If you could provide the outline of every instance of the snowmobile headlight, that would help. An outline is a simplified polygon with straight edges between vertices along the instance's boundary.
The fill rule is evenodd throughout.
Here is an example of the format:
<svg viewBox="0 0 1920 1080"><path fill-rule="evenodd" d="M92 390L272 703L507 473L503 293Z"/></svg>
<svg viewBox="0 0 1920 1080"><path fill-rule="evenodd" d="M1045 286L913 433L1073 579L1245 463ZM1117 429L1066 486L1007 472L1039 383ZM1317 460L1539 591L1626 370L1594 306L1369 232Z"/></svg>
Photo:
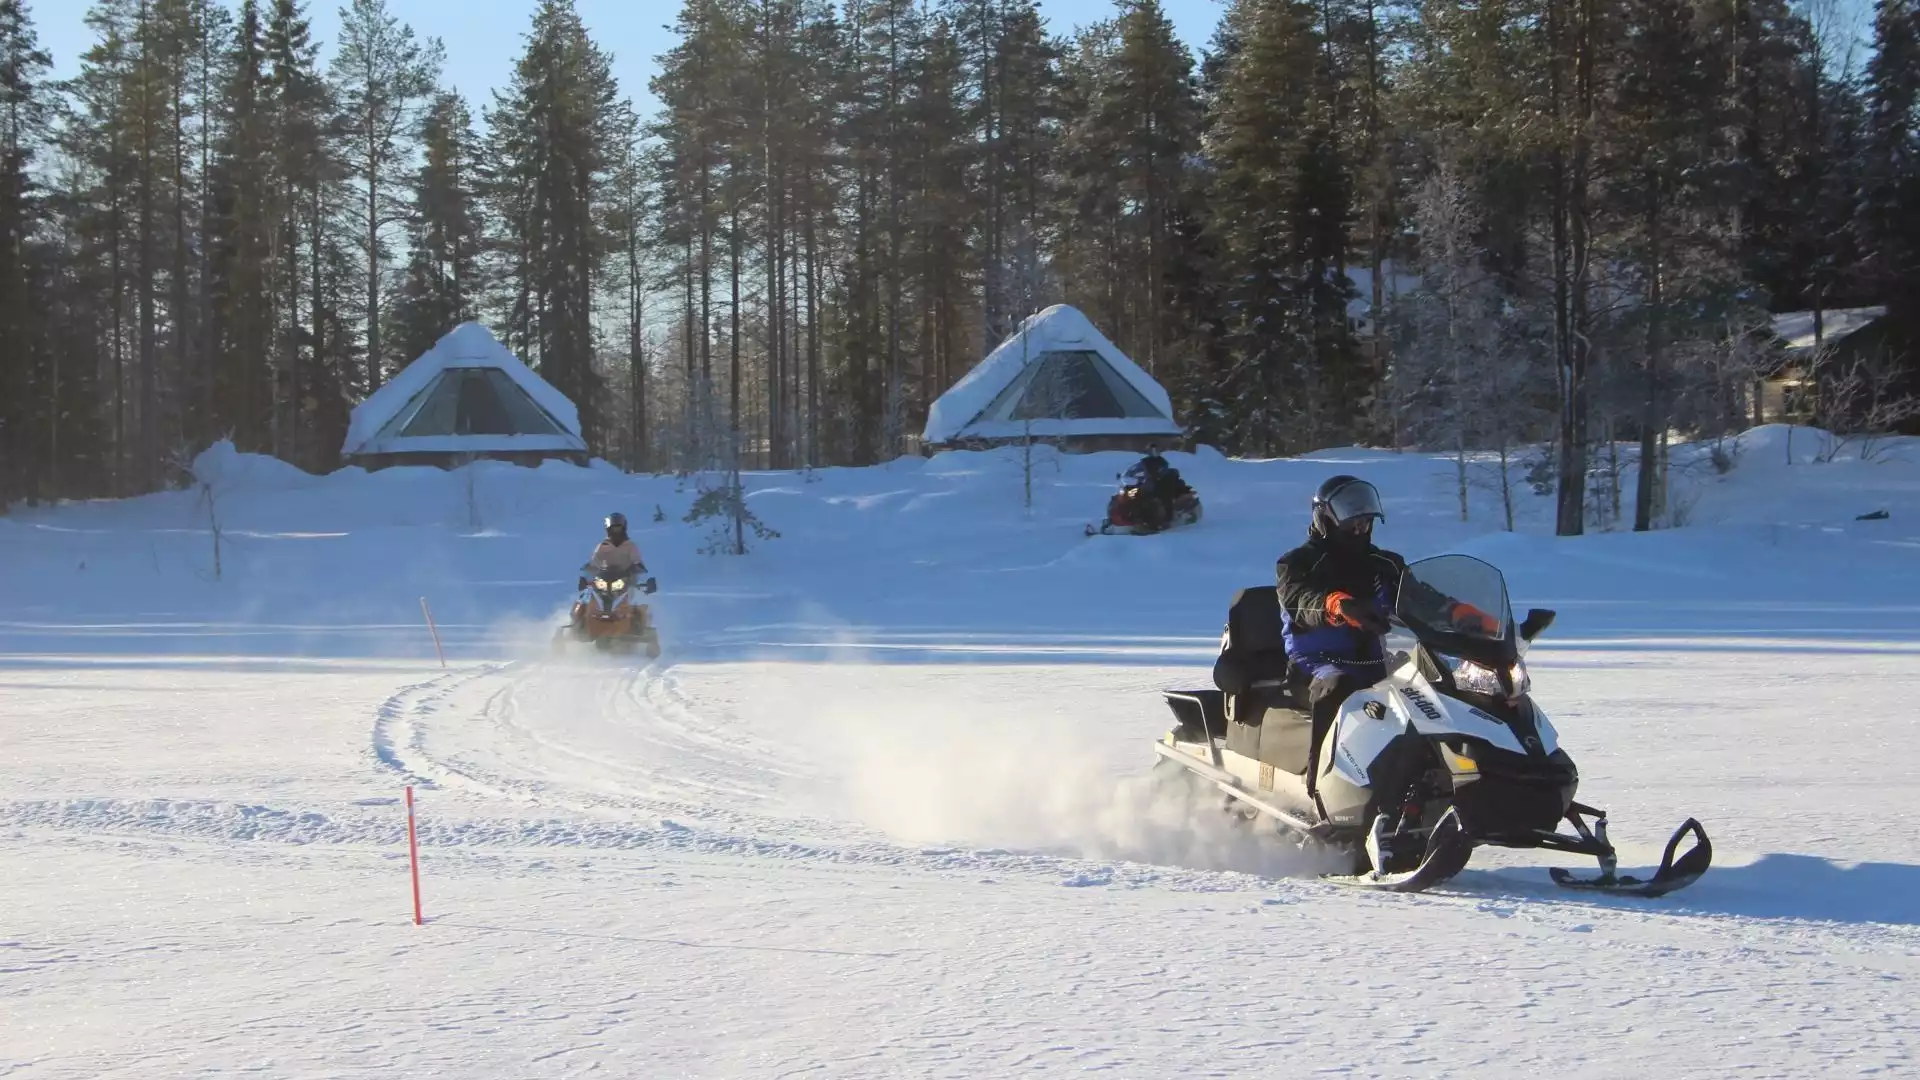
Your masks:
<svg viewBox="0 0 1920 1080"><path fill-rule="evenodd" d="M1437 654L1450 673L1455 686L1462 691L1496 697L1509 697L1508 693L1501 685L1499 673L1494 669L1470 660L1443 654ZM1523 662L1516 662L1510 673L1512 688L1511 696L1516 698L1530 691L1530 678Z"/></svg>
<svg viewBox="0 0 1920 1080"><path fill-rule="evenodd" d="M619 591L623 589L625 585L624 579L619 579L612 582L610 587L612 591Z"/></svg>
<svg viewBox="0 0 1920 1080"><path fill-rule="evenodd" d="M601 578L595 578L594 583L596 588L602 590L607 590L609 587L609 583L607 579Z"/></svg>

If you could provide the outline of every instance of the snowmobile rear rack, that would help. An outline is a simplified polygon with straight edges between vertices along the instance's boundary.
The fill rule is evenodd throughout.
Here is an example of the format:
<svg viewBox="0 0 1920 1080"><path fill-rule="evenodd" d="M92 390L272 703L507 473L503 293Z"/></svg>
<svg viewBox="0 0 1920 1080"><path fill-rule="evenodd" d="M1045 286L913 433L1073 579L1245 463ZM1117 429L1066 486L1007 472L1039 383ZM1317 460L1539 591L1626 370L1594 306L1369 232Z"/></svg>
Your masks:
<svg viewBox="0 0 1920 1080"><path fill-rule="evenodd" d="M1311 823L1294 814L1280 808L1248 791L1233 775L1200 759L1195 755L1163 742L1155 742L1154 747L1156 753L1212 782L1221 792L1259 812L1273 818L1287 828L1304 837L1319 840L1330 838L1331 828L1325 823Z"/></svg>

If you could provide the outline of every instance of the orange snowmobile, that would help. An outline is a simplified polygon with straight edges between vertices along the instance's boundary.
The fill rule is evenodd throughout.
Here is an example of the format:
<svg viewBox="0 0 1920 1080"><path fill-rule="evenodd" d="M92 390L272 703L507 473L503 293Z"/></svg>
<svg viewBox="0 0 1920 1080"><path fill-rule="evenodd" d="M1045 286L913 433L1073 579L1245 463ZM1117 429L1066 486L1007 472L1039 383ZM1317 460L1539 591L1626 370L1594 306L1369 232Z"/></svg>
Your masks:
<svg viewBox="0 0 1920 1080"><path fill-rule="evenodd" d="M643 647L649 658L659 657L661 651L660 640L648 605L637 600L637 594L652 594L658 590L654 577L636 580L643 567L617 569L591 565L582 568L582 586L572 606L569 624L556 631L554 646L559 651L569 643L589 643L606 650L628 651Z"/></svg>

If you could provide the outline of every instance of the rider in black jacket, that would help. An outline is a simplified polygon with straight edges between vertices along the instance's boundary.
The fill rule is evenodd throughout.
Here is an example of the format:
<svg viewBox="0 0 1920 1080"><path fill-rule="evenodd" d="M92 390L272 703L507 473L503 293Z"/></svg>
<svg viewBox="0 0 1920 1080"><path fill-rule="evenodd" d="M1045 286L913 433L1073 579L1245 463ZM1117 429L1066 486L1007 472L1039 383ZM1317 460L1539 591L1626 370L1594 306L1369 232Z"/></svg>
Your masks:
<svg viewBox="0 0 1920 1080"><path fill-rule="evenodd" d="M1314 494L1308 542L1282 555L1275 569L1287 654L1293 666L1297 692L1303 692L1314 718L1316 744L1342 701L1355 690L1378 681L1384 673L1384 638L1405 559L1372 544L1372 525L1386 517L1377 491L1372 485L1351 475L1330 477Z"/></svg>
<svg viewBox="0 0 1920 1080"><path fill-rule="evenodd" d="M1353 476L1339 475L1324 482L1314 496L1308 542L1280 557L1275 570L1287 654L1314 718L1315 740L1329 727L1340 703L1355 690L1372 684L1385 675L1384 638L1406 563L1401 555L1374 545L1371 528L1386 517L1376 488ZM1495 631L1492 617L1468 605L1453 603L1451 617Z"/></svg>

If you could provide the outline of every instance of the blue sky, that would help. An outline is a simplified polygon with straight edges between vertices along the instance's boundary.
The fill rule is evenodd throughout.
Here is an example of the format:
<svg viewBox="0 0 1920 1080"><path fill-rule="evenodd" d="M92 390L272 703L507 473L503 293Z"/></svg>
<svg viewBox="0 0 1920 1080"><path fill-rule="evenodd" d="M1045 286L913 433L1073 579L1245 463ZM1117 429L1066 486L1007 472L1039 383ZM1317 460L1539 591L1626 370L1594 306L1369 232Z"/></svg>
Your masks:
<svg viewBox="0 0 1920 1080"><path fill-rule="evenodd" d="M521 48L536 0L388 0L389 9L419 35L441 37L447 50L446 79L477 107L491 102L490 89L503 84ZM679 0L576 0L576 6L598 43L614 55L614 69L623 93L651 109L645 85L657 69L653 59L670 48L676 39L667 29L680 7ZM92 43L93 37L83 18L91 0L27 0L43 46L52 54L58 76L77 73L79 57ZM1209 40L1224 6L1219 0L1162 0L1180 34L1196 52ZM1041 6L1056 34L1108 16L1113 10L1112 0L1041 0ZM307 0L307 9L327 59L337 32L339 0Z"/></svg>

